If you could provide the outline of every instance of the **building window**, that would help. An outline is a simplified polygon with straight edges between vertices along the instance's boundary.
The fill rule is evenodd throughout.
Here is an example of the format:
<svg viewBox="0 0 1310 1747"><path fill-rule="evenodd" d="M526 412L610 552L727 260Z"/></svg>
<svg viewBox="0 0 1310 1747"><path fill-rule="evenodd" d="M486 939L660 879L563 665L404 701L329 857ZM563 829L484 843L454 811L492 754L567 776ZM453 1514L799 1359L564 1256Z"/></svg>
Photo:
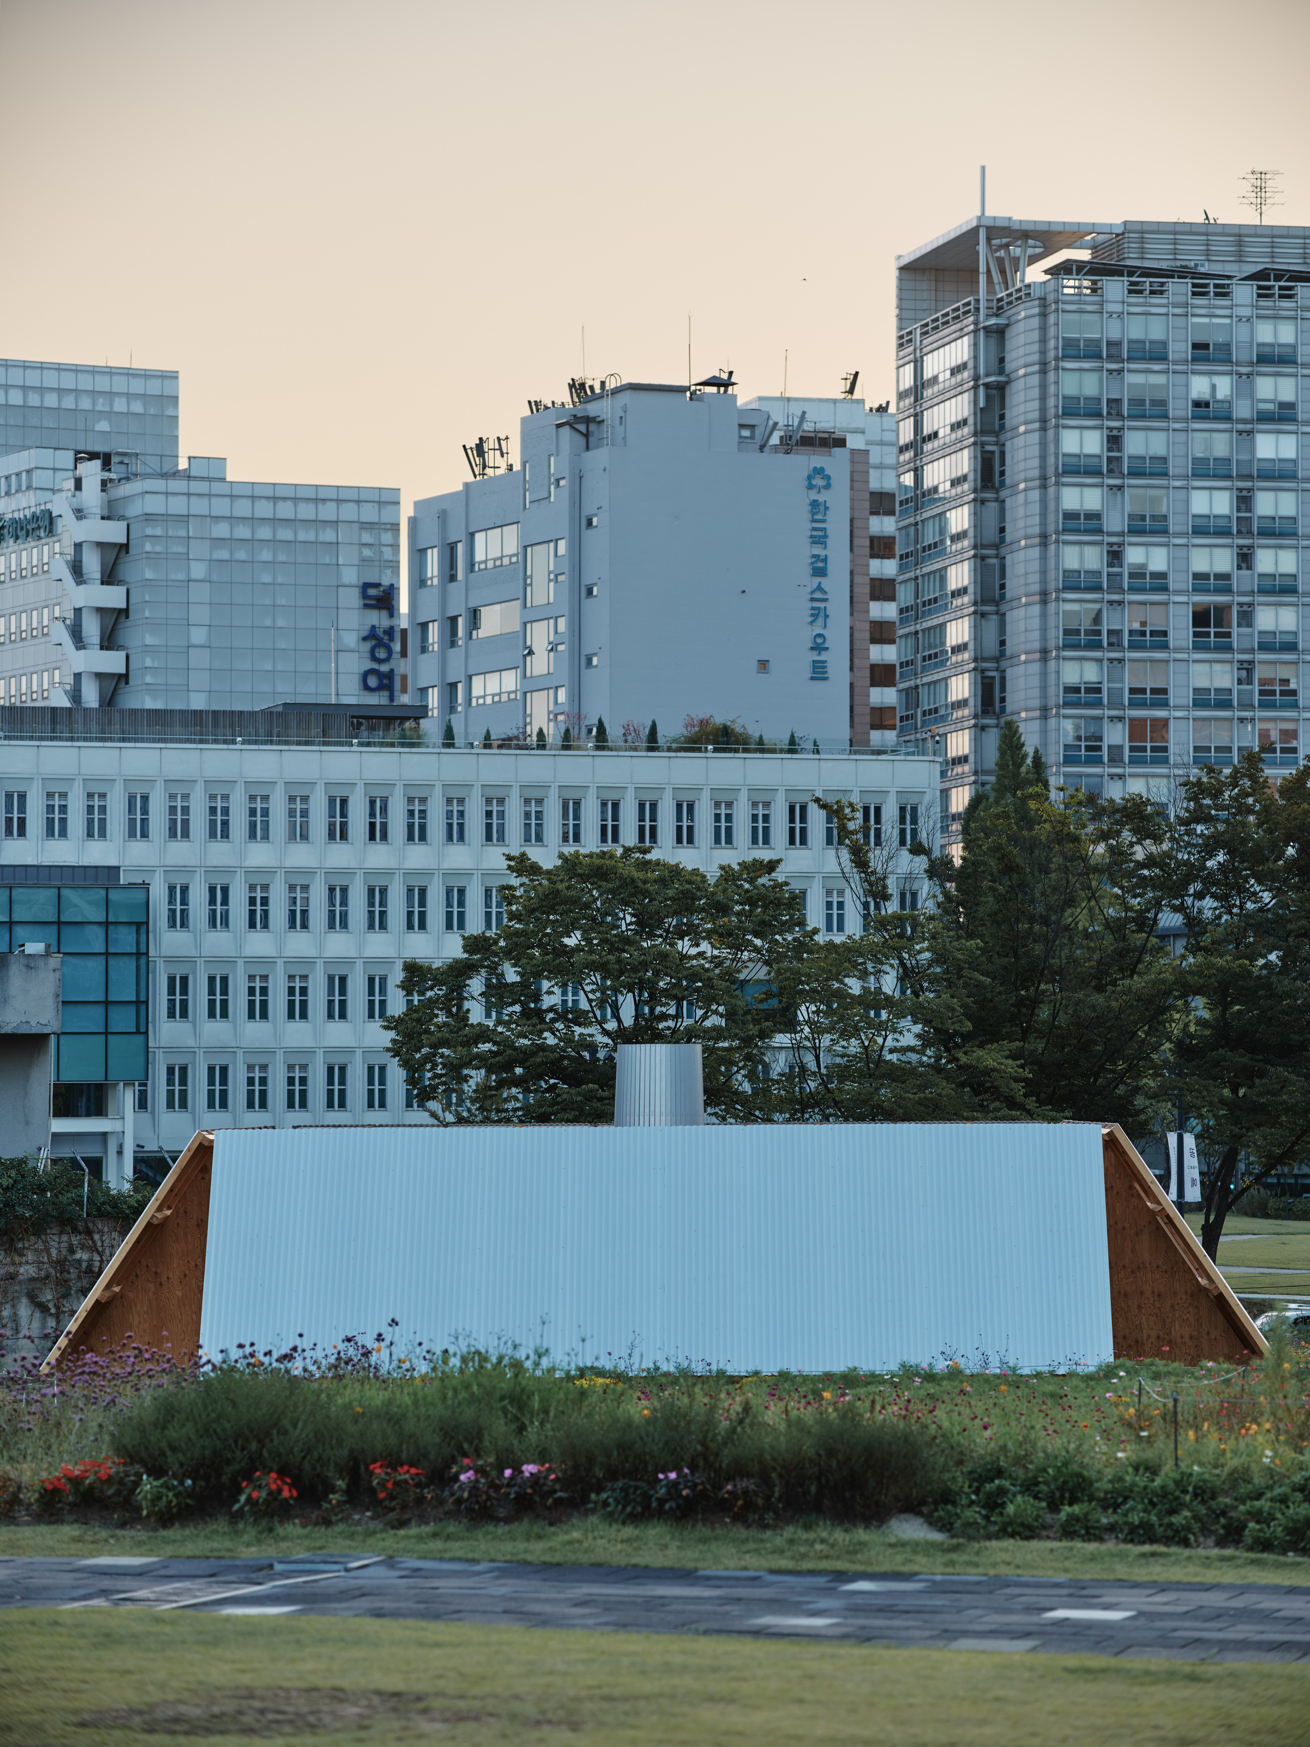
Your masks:
<svg viewBox="0 0 1310 1747"><path fill-rule="evenodd" d="M452 681L447 683L447 703L448 713L452 715L460 713L462 708L462 681Z"/></svg>
<svg viewBox="0 0 1310 1747"><path fill-rule="evenodd" d="M45 796L45 836L47 840L66 840L68 836L68 795L66 791L50 791Z"/></svg>
<svg viewBox="0 0 1310 1747"><path fill-rule="evenodd" d="M207 1065L207 1088L206 1107L209 1112L224 1111L229 1110L229 1069L227 1064L211 1064Z"/></svg>
<svg viewBox="0 0 1310 1747"><path fill-rule="evenodd" d="M1259 479L1295 479L1298 474L1298 449L1296 433L1271 433L1261 432L1255 436L1255 476Z"/></svg>
<svg viewBox="0 0 1310 1747"><path fill-rule="evenodd" d="M1295 422L1297 417L1297 378L1293 376L1277 376L1257 375L1255 379L1256 419L1260 421L1276 420L1286 422Z"/></svg>
<svg viewBox="0 0 1310 1747"><path fill-rule="evenodd" d="M190 794L186 792L170 792L167 797L167 835L169 841L189 841L191 836L191 819Z"/></svg>
<svg viewBox="0 0 1310 1747"><path fill-rule="evenodd" d="M149 1111L149 1079L135 1082L134 1095L134 1111L143 1113Z"/></svg>
<svg viewBox="0 0 1310 1747"><path fill-rule="evenodd" d="M247 842L268 842L270 838L270 797L266 794L249 794L247 800Z"/></svg>
<svg viewBox="0 0 1310 1747"><path fill-rule="evenodd" d="M1066 657L1062 662L1062 691L1064 703L1091 702L1103 702L1103 665L1100 661Z"/></svg>
<svg viewBox="0 0 1310 1747"><path fill-rule="evenodd" d="M1099 604L1070 603L1062 603L1062 646L1066 648L1100 648L1103 644L1103 607Z"/></svg>
<svg viewBox="0 0 1310 1747"><path fill-rule="evenodd" d="M1126 323L1126 357L1130 360L1164 361L1168 359L1168 318L1166 314L1148 314L1129 313Z"/></svg>
<svg viewBox="0 0 1310 1747"><path fill-rule="evenodd" d="M247 1023L267 1023L269 1019L269 976L266 972L247 975Z"/></svg>
<svg viewBox="0 0 1310 1747"><path fill-rule="evenodd" d="M1295 663L1278 663L1264 661L1257 663L1257 703L1260 709L1281 708L1296 709L1298 705L1298 688L1297 667ZM1194 668L1202 664L1194 664Z"/></svg>
<svg viewBox="0 0 1310 1747"><path fill-rule="evenodd" d="M166 888L166 928L171 931L190 930L190 908L189 904L190 888L189 883L169 883Z"/></svg>
<svg viewBox="0 0 1310 1747"><path fill-rule="evenodd" d="M675 801L675 845L691 847L695 845L696 837L695 817L696 813L696 801Z"/></svg>
<svg viewBox="0 0 1310 1747"><path fill-rule="evenodd" d="M1103 525L1103 491L1101 487L1077 486L1061 486L1062 527L1067 531L1100 532Z"/></svg>
<svg viewBox="0 0 1310 1747"><path fill-rule="evenodd" d="M1233 665L1227 661L1193 661L1192 666L1192 707L1233 709ZM1132 668L1148 667L1167 669L1167 664L1163 662L1154 663L1130 663L1129 703L1142 701L1139 682L1138 696L1134 696ZM1168 704L1167 674L1162 674L1163 698L1156 700Z"/></svg>
<svg viewBox="0 0 1310 1747"><path fill-rule="evenodd" d="M1201 650L1218 649L1230 651L1232 647L1233 607L1229 604L1213 604L1209 605L1194 605L1191 610L1193 648Z"/></svg>
<svg viewBox="0 0 1310 1747"><path fill-rule="evenodd" d="M1191 579L1193 588L1220 592L1232 592L1232 548L1226 546L1192 546L1191 551Z"/></svg>
<svg viewBox="0 0 1310 1747"><path fill-rule="evenodd" d="M826 888L824 896L824 934L829 935L844 935L846 931L846 893L844 887Z"/></svg>
<svg viewBox="0 0 1310 1747"><path fill-rule="evenodd" d="M636 804L637 818L637 844L642 845L658 846L658 816L659 802L655 800L638 800Z"/></svg>
<svg viewBox="0 0 1310 1747"><path fill-rule="evenodd" d="M189 1065L184 1063L167 1063L165 1067L165 1110L185 1112L189 1109Z"/></svg>
<svg viewBox="0 0 1310 1747"><path fill-rule="evenodd" d="M327 801L327 842L345 843L349 841L349 797L345 795L331 795Z"/></svg>
<svg viewBox="0 0 1310 1747"><path fill-rule="evenodd" d="M419 548L417 552L418 566L418 587L436 586L440 579L440 547L430 547L428 548Z"/></svg>
<svg viewBox="0 0 1310 1747"><path fill-rule="evenodd" d="M168 973L165 980L165 1016L168 1021L188 1022L190 1018L189 1005L189 990L190 978L188 974Z"/></svg>
<svg viewBox="0 0 1310 1747"><path fill-rule="evenodd" d="M1232 420L1232 377L1228 375L1192 374L1190 383L1191 405L1191 417L1195 420Z"/></svg>
<svg viewBox="0 0 1310 1747"><path fill-rule="evenodd" d="M303 794L287 795L287 841L293 843L298 842L307 843L310 839L310 796Z"/></svg>
<svg viewBox="0 0 1310 1747"><path fill-rule="evenodd" d="M428 840L428 805L426 799L411 796L406 799L406 842L427 844Z"/></svg>
<svg viewBox="0 0 1310 1747"><path fill-rule="evenodd" d="M1169 672L1167 660L1129 659L1126 664L1127 700L1130 707L1158 706L1167 708L1169 701ZM1225 664L1211 664L1201 663L1196 665L1208 675L1214 668ZM1231 688L1231 668L1227 667L1228 679Z"/></svg>
<svg viewBox="0 0 1310 1747"><path fill-rule="evenodd" d="M268 931L270 923L270 887L268 883L248 883L247 896L247 926L249 930L260 931Z"/></svg>
<svg viewBox="0 0 1310 1747"><path fill-rule="evenodd" d="M462 886L446 886L444 890L445 896L445 932L450 933L463 933L466 928L466 888Z"/></svg>
<svg viewBox="0 0 1310 1747"><path fill-rule="evenodd" d="M522 796L522 843L526 845L539 845L545 843L545 797Z"/></svg>
<svg viewBox="0 0 1310 1747"><path fill-rule="evenodd" d="M309 1085L309 1063L287 1063L285 1071L286 1077L286 1110L291 1111L307 1111L309 1107L308 1097Z"/></svg>
<svg viewBox="0 0 1310 1747"><path fill-rule="evenodd" d="M519 696L520 671L518 667L472 674L469 677L470 691L470 708L477 708L517 700Z"/></svg>
<svg viewBox="0 0 1310 1747"><path fill-rule="evenodd" d="M383 1063L371 1063L366 1065L366 1107L371 1110L387 1110L387 1065Z"/></svg>
<svg viewBox="0 0 1310 1747"><path fill-rule="evenodd" d="M862 805L861 835L865 844L877 847L882 845L882 806L878 804L866 804Z"/></svg>
<svg viewBox="0 0 1310 1747"><path fill-rule="evenodd" d="M504 925L503 889L501 886L485 886L484 891L484 929L489 932L497 930Z"/></svg>
<svg viewBox="0 0 1310 1747"><path fill-rule="evenodd" d="M381 1020L387 1016L388 978L386 974L368 974L366 981L366 1018L371 1021Z"/></svg>
<svg viewBox="0 0 1310 1747"><path fill-rule="evenodd" d="M9 839L27 839L27 791L4 791L4 838Z"/></svg>
<svg viewBox="0 0 1310 1747"><path fill-rule="evenodd" d="M426 932L428 928L427 904L428 890L427 885L407 885L406 890L406 933Z"/></svg>
<svg viewBox="0 0 1310 1747"><path fill-rule="evenodd" d="M1126 433L1125 450L1125 471L1128 477L1166 477L1168 473L1168 431L1130 430Z"/></svg>
<svg viewBox="0 0 1310 1747"><path fill-rule="evenodd" d="M1100 358L1102 354L1102 317L1100 311L1080 311L1067 309L1062 312L1061 329L1061 357L1066 358Z"/></svg>
<svg viewBox="0 0 1310 1747"><path fill-rule="evenodd" d="M367 831L369 842L386 843L389 839L389 800L387 796L371 795L367 797L368 811Z"/></svg>
<svg viewBox="0 0 1310 1747"><path fill-rule="evenodd" d="M910 847L920 842L919 825L920 808L918 803L899 804L898 812L899 834L899 847Z"/></svg>
<svg viewBox="0 0 1310 1747"><path fill-rule="evenodd" d="M1298 726L1295 720L1285 721L1273 719L1257 721L1257 743L1259 751L1267 763L1273 763L1283 767L1294 767L1298 761Z"/></svg>
<svg viewBox="0 0 1310 1747"><path fill-rule="evenodd" d="M209 929L226 931L230 929L230 907L229 902L230 886L226 884L209 884L207 888L207 924Z"/></svg>
<svg viewBox="0 0 1310 1747"><path fill-rule="evenodd" d="M1256 587L1258 593L1297 593L1297 553L1295 548L1262 547L1256 554Z"/></svg>
<svg viewBox="0 0 1310 1747"><path fill-rule="evenodd" d="M307 932L309 928L309 885L304 883L289 883L287 889L288 906L287 913L287 925L289 931Z"/></svg>
<svg viewBox="0 0 1310 1747"><path fill-rule="evenodd" d="M1225 488L1194 488L1190 492L1191 530L1193 534L1232 534L1232 492ZM1151 499L1161 498L1161 514L1158 521L1152 519L1152 531L1167 526L1167 516L1163 513L1165 492L1140 494ZM1138 531L1140 523L1134 523L1132 499L1138 493L1129 492L1129 532Z"/></svg>
<svg viewBox="0 0 1310 1747"><path fill-rule="evenodd" d="M519 524L506 524L497 527L475 532L472 536L472 571L477 572L516 563L519 555Z"/></svg>
<svg viewBox="0 0 1310 1747"><path fill-rule="evenodd" d="M447 557L446 568L447 583L459 583L462 579L462 541L448 542L446 548Z"/></svg>
<svg viewBox="0 0 1310 1747"><path fill-rule="evenodd" d="M1299 642L1297 632L1299 610L1295 604L1261 604L1256 607L1256 649L1263 651L1295 651Z"/></svg>
<svg viewBox="0 0 1310 1747"><path fill-rule="evenodd" d="M345 1022L348 1018L348 974L328 974L325 979L326 989L326 1020L336 1022Z"/></svg>
<svg viewBox="0 0 1310 1747"><path fill-rule="evenodd" d="M1191 724L1193 764L1229 765L1233 761L1233 718L1229 716L1216 718L1206 717L1194 717Z"/></svg>
<svg viewBox="0 0 1310 1747"><path fill-rule="evenodd" d="M470 608L469 613L469 635L470 641L482 638L517 633L520 628L520 606L517 598Z"/></svg>
<svg viewBox="0 0 1310 1747"><path fill-rule="evenodd" d="M1061 374L1061 408L1063 416L1087 416L1100 417L1102 413L1102 378L1099 370L1076 370L1062 369Z"/></svg>
<svg viewBox="0 0 1310 1747"><path fill-rule="evenodd" d="M507 799L503 796L486 796L484 800L484 820L483 841L487 844L507 844Z"/></svg>
<svg viewBox="0 0 1310 1747"><path fill-rule="evenodd" d="M1260 535L1292 536L1297 533L1297 494L1295 490L1274 490L1262 489L1255 492L1256 532Z"/></svg>
<svg viewBox="0 0 1310 1747"><path fill-rule="evenodd" d="M581 798L561 798L561 825L560 840L562 845L582 845L582 817L583 803Z"/></svg>
<svg viewBox="0 0 1310 1747"><path fill-rule="evenodd" d="M1193 317L1191 321L1190 350L1193 363L1203 365L1221 362L1232 363L1232 317L1216 318ZM1168 355L1163 351L1160 356Z"/></svg>
<svg viewBox="0 0 1310 1747"><path fill-rule="evenodd" d="M445 842L449 844L463 844L466 840L466 797L446 797L444 805L445 811Z"/></svg>
<svg viewBox="0 0 1310 1747"><path fill-rule="evenodd" d="M714 848L733 848L735 840L735 803L731 801L714 801L713 806L712 831Z"/></svg>
<svg viewBox="0 0 1310 1747"><path fill-rule="evenodd" d="M86 836L88 840L107 840L108 794L104 791L88 791L85 798L85 810Z"/></svg>
<svg viewBox="0 0 1310 1747"><path fill-rule="evenodd" d="M269 1071L267 1063L247 1063L246 1068L246 1111L265 1112L269 1109L268 1096L268 1077Z"/></svg>
<svg viewBox="0 0 1310 1747"><path fill-rule="evenodd" d="M616 846L621 844L621 799L602 799L599 803L599 841L602 846Z"/></svg>
<svg viewBox="0 0 1310 1747"><path fill-rule="evenodd" d="M327 1110L345 1111L348 1107L347 1097L348 1089L348 1063L327 1063L325 1067L325 1106Z"/></svg>
<svg viewBox="0 0 1310 1747"><path fill-rule="evenodd" d="M437 620L419 622L419 654L428 655L438 653L440 645ZM448 632L448 644L452 647L459 647L458 627L460 622L458 616L447 618Z"/></svg>
<svg viewBox="0 0 1310 1747"><path fill-rule="evenodd" d="M134 792L127 795L127 837L129 841L144 841L150 838L150 797L148 792Z"/></svg>
<svg viewBox="0 0 1310 1747"><path fill-rule="evenodd" d="M208 801L207 832L209 841L230 841L230 796L226 794L209 794Z"/></svg>
<svg viewBox="0 0 1310 1747"><path fill-rule="evenodd" d="M349 927L349 888L344 885L330 885L327 892L327 931L346 931Z"/></svg>
<svg viewBox="0 0 1310 1747"><path fill-rule="evenodd" d="M371 885L366 888L366 932L387 932L389 927L389 885Z"/></svg>
<svg viewBox="0 0 1310 1747"><path fill-rule="evenodd" d="M772 803L767 801L751 801L750 806L750 847L772 847Z"/></svg>
<svg viewBox="0 0 1310 1747"><path fill-rule="evenodd" d="M1103 471L1102 434L1100 428L1066 427L1061 432L1061 471L1065 474L1091 474L1100 475Z"/></svg>
<svg viewBox="0 0 1310 1747"><path fill-rule="evenodd" d="M1233 472L1232 445L1233 441L1231 432L1202 430L1191 433L1190 470L1192 477L1231 478Z"/></svg>
<svg viewBox="0 0 1310 1747"><path fill-rule="evenodd" d="M792 848L809 847L808 826L808 803L788 803L788 834L787 847Z"/></svg>
<svg viewBox="0 0 1310 1747"><path fill-rule="evenodd" d="M287 975L286 1002L286 1019L291 1022L309 1022L309 975L300 973Z"/></svg>

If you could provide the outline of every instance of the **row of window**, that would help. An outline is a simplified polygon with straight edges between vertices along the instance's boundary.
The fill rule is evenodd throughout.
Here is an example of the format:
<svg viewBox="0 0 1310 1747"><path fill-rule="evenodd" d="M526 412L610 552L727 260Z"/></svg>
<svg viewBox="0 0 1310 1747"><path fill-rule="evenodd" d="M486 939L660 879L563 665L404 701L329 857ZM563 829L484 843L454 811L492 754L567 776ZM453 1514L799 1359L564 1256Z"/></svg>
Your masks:
<svg viewBox="0 0 1310 1747"><path fill-rule="evenodd" d="M1194 534L1291 537L1298 533L1298 495L1295 489L1238 490L1194 487L1190 490L1190 531ZM1164 535L1170 531L1168 487L1128 486L1124 492L1127 533ZM1061 527L1066 532L1101 533L1104 529L1104 489L1101 485L1061 485Z"/></svg>
<svg viewBox="0 0 1310 1747"><path fill-rule="evenodd" d="M1201 545L1190 547L1190 578L1196 584L1231 585L1234 575L1252 575L1258 593L1297 593L1298 556L1296 547L1237 547L1235 558L1231 546ZM1102 589L1107 573L1118 573L1119 586L1124 586L1125 548L1092 544L1063 542L1061 550L1061 583L1066 588ZM1168 587L1170 562L1168 548L1132 545L1127 548L1126 565L1129 586L1144 584Z"/></svg>
<svg viewBox="0 0 1310 1747"><path fill-rule="evenodd" d="M8 684L8 702L11 707L50 701L52 688L57 691L61 685L61 670L57 667L51 670L33 670L30 675L30 690L28 673L10 674ZM0 703L4 702L4 679L0 676Z"/></svg>
<svg viewBox="0 0 1310 1747"><path fill-rule="evenodd" d="M640 799L633 804L637 845L695 847L708 824L708 844L717 848L806 848L810 845L808 803L786 802L785 836L775 834L773 801L711 801ZM545 796L520 796L516 808L508 796L486 795L479 805L465 796L446 796L438 805L445 844L509 846L515 822L520 845L541 847L548 843L548 802ZM151 839L153 796L149 791L128 791L125 798L125 834L128 842ZM165 796L165 836L168 841L191 841L193 795L180 790ZM87 840L106 841L109 834L109 791L88 789L83 795L83 821ZM44 835L49 840L69 838L71 794L66 790L44 791ZM577 847L584 842L584 798L559 797L557 818L560 846ZM230 841L233 822L232 796L226 792L209 794L204 804L208 840ZM624 800L603 797L597 801L599 845L616 847L624 842ZM246 798L246 840L267 843L272 835L273 810L269 793L257 793ZM310 796L295 793L286 797L286 841L302 844L310 840ZM384 843L390 841L390 797L373 795L366 798L366 841ZM408 797L405 802L405 842L426 844L429 840L429 802L422 797ZM350 798L327 796L327 842L349 842ZM5 836L28 837L28 793L8 790ZM289 928L309 927L309 922L289 919L307 913L308 885L289 887L290 892L304 894L304 909L288 908ZM261 894L263 922L249 926L268 927L268 884L251 883L247 891ZM347 885L328 887L346 903ZM209 892L230 892L229 885L210 885ZM170 891L190 892L189 884L169 887ZM328 928L337 926L330 903ZM387 886L373 886L369 892L386 893ZM413 886L409 893L427 892L425 887Z"/></svg>
<svg viewBox="0 0 1310 1747"><path fill-rule="evenodd" d="M1166 371L1111 373L1104 380L1101 370L1065 369L1060 372L1060 403L1063 416L1141 419L1167 419L1169 415L1170 376ZM1229 374L1195 373L1189 377L1189 414L1193 420L1231 421L1233 417L1233 377ZM1253 379L1255 421L1296 422L1298 417L1298 377L1257 374Z"/></svg>
<svg viewBox="0 0 1310 1747"><path fill-rule="evenodd" d="M1191 664L1191 707L1232 707L1236 674L1236 703L1268 708L1297 708L1299 701L1297 664L1293 662L1233 662L1229 660L1194 660ZM1086 704L1107 701L1111 704L1148 704L1166 707L1170 704L1169 660L1140 658L1112 664L1107 686L1104 662L1093 658L1064 658L1061 663L1063 700L1067 704Z"/></svg>
<svg viewBox="0 0 1310 1747"><path fill-rule="evenodd" d="M1190 622L1193 647L1221 643L1232 644L1233 630L1254 631L1256 649L1296 651L1299 641L1299 608L1293 603L1220 603L1191 604ZM1115 646L1106 642L1105 608L1099 604L1066 601L1061 602L1062 642L1064 648ZM1165 646L1169 640L1166 603L1127 602L1126 629L1130 648L1134 642Z"/></svg>
<svg viewBox="0 0 1310 1747"><path fill-rule="evenodd" d="M1064 426L1061 430L1061 473L1136 477L1167 477L1169 473L1169 431L1141 429L1103 431L1102 426ZM1238 477L1295 479L1298 473L1298 438L1295 432L1237 433L1236 470ZM1190 432L1190 472L1193 477L1230 478L1234 475L1234 433L1226 431L1204 430Z"/></svg>
<svg viewBox="0 0 1310 1747"><path fill-rule="evenodd" d="M200 1014L193 1013L192 972L169 972L164 976L164 1017L167 1022L189 1023ZM235 1016L232 993L233 973L217 972L205 975L204 1018L216 1022L230 1022ZM271 972L246 973L245 1017L248 1023L268 1023L273 1015L270 1003ZM350 1021L350 973L326 973L324 979L324 1020L338 1023ZM285 976L285 1019L293 1023L310 1023L310 974L290 973ZM367 973L364 978L365 988L364 1018L372 1022L388 1017L390 973ZM488 887L488 911L492 910L492 897L499 909L499 892Z"/></svg>
<svg viewBox="0 0 1310 1747"><path fill-rule="evenodd" d="M1128 717L1125 724L1118 724L1107 744L1105 720L1099 716L1063 717L1061 721L1061 757L1064 764L1098 764L1123 761L1125 752L1127 764L1167 766L1171 759L1168 717ZM1258 719L1223 717L1191 717L1187 726L1193 763L1232 763L1235 754L1255 747L1269 764L1292 765L1298 762L1299 728L1296 720L1277 717Z"/></svg>
<svg viewBox="0 0 1310 1747"><path fill-rule="evenodd" d="M237 1070L230 1063L207 1063L204 1069L204 1111L221 1114L236 1108ZM191 1063L171 1062L164 1064L164 1111L189 1112L192 1106ZM244 1064L244 1108L248 1113L270 1111L270 1082L274 1071L268 1062L252 1062ZM351 1064L347 1062L325 1063L323 1110L340 1112L351 1109ZM287 1062L284 1069L285 1111L306 1113L310 1108L311 1064ZM389 1083L393 1084L393 1063L380 1062L364 1064L364 1110L387 1111ZM404 1107L416 1108L412 1090L406 1087ZM144 1109L139 1085L137 1095L137 1110Z"/></svg>
<svg viewBox="0 0 1310 1747"><path fill-rule="evenodd" d="M1105 337L1105 357L1160 361L1169 359L1168 316L1164 313L1128 313L1121 335ZM1098 310L1062 310L1061 333L1061 356L1065 358L1100 358L1103 354L1103 316ZM1233 322L1231 316L1192 316L1190 326L1190 356L1193 363L1233 361ZM1296 362L1297 356L1297 325L1294 317L1256 317L1254 324L1255 361L1270 363Z"/></svg>
<svg viewBox="0 0 1310 1747"><path fill-rule="evenodd" d="M165 888L165 926L168 931L190 931L193 926L192 885L188 882L168 882ZM209 882L204 886L206 927L211 931L230 931L232 926L232 885L224 882ZM253 933L270 932L273 919L271 882L248 882L246 886L246 926ZM383 933L391 931L391 885L383 883L366 885L364 907L365 931ZM328 884L326 890L324 922L327 932L349 932L352 888L349 884ZM404 886L404 932L425 933L429 931L429 886L423 883ZM286 889L286 925L289 932L304 933L310 931L310 882L288 882ZM462 932L465 928L467 887L460 885L444 886L447 932ZM499 887L487 887L489 906L494 893L499 913ZM10 798L16 803L26 797L6 793L6 822Z"/></svg>
<svg viewBox="0 0 1310 1747"><path fill-rule="evenodd" d="M51 564L51 543L47 541L39 545L33 544L10 552L8 559L8 579L12 582L31 576L49 573ZM0 553L0 581L4 580L6 566L4 556Z"/></svg>
<svg viewBox="0 0 1310 1747"><path fill-rule="evenodd" d="M29 610L23 610L5 615L0 612L0 646L27 641L50 637L52 621L58 623L61 617L61 607L57 603L52 607L48 605L30 608L30 631L29 626Z"/></svg>

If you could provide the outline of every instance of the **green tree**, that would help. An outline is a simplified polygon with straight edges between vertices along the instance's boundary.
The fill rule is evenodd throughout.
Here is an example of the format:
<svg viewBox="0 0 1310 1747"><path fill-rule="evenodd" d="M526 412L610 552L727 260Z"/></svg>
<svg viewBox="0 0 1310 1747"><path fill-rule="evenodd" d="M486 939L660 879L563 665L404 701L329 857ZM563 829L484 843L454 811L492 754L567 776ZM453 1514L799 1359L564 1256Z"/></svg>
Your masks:
<svg viewBox="0 0 1310 1747"><path fill-rule="evenodd" d="M648 749L657 750L659 746L659 735L656 721L652 717L646 736L646 745Z"/></svg>
<svg viewBox="0 0 1310 1747"><path fill-rule="evenodd" d="M1158 934L1166 902L1159 877L1165 854L1165 828L1158 812L1140 795L1109 802L1079 790L1050 799L1044 764L1026 757L1017 725L1010 719L999 737L995 781L966 811L959 862L946 854L929 857L935 899L924 927L935 973L956 995L965 1030L939 1033L929 1041L948 1057L961 1048L1006 1047L1022 1072L1026 1110L1064 1118L1117 1121L1137 1135L1156 1126L1162 1093L1164 1043L1177 996L1176 966Z"/></svg>
<svg viewBox="0 0 1310 1747"><path fill-rule="evenodd" d="M607 748L609 744L608 731L604 722L603 716L598 716L593 742L596 749Z"/></svg>
<svg viewBox="0 0 1310 1747"><path fill-rule="evenodd" d="M499 931L464 935L459 958L446 964L408 960L398 987L414 1004L382 1023L392 1035L391 1049L425 1109L442 1122L607 1122L612 1120L616 1045L625 1042L681 1041L702 1043L707 1111L738 1120L756 1111L776 1021L772 994L780 966L801 952L808 936L798 895L776 876L778 861L753 859L723 866L712 881L699 869L656 858L646 846L563 854L549 867L522 853L505 856L515 884L505 889L505 924Z"/></svg>
<svg viewBox="0 0 1310 1747"><path fill-rule="evenodd" d="M449 748L455 746L455 737L452 720L448 717L443 731L442 740L443 747Z"/></svg>
<svg viewBox="0 0 1310 1747"><path fill-rule="evenodd" d="M1162 888L1183 929L1182 989L1188 1000L1180 1006L1170 1043L1172 1087L1181 1094L1204 1157L1202 1244L1215 1258L1226 1217L1246 1192L1278 1173L1304 1167L1310 1159L1310 763L1271 784L1259 753L1251 750L1229 771L1206 769L1187 780L1173 820Z"/></svg>

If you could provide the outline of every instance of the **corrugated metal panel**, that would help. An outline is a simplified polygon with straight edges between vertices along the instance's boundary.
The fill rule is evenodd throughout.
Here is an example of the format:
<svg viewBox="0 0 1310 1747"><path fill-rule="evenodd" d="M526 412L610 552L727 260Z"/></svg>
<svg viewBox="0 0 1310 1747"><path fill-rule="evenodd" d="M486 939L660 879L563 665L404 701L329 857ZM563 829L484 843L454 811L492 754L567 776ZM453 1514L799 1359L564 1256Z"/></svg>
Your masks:
<svg viewBox="0 0 1310 1747"><path fill-rule="evenodd" d="M210 1355L250 1340L265 1348L303 1336L320 1344L399 1321L402 1336L442 1345L462 1340L547 1345L558 1360L713 1363L734 1370L882 1369L949 1356L1027 1369L1105 1360L1113 1355L1101 1131L1091 1124L774 1127L223 1131L216 1135L201 1339Z"/></svg>

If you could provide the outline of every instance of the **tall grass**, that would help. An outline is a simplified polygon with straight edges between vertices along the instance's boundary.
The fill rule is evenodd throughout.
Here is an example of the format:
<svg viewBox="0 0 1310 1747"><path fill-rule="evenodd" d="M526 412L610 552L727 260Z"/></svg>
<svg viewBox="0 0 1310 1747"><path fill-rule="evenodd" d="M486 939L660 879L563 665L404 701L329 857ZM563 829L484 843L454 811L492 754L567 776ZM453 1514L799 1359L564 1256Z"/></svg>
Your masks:
<svg viewBox="0 0 1310 1747"><path fill-rule="evenodd" d="M493 1474L534 1461L558 1470L571 1503L585 1505L593 1494L624 1480L651 1484L659 1473L686 1469L717 1492L733 1481L749 1480L774 1508L851 1520L877 1519L924 1502L941 1482L942 1460L931 1428L916 1417L884 1418L870 1412L868 1401L835 1399L808 1407L768 1410L725 1378L676 1378L648 1387L540 1372L509 1362L452 1368L410 1378L307 1378L285 1369L232 1365L141 1399L116 1428L116 1452L151 1473L186 1476L207 1504L230 1502L242 1481L261 1468L290 1474L307 1501L341 1491L365 1496L370 1463L409 1464L443 1485L468 1461Z"/></svg>

